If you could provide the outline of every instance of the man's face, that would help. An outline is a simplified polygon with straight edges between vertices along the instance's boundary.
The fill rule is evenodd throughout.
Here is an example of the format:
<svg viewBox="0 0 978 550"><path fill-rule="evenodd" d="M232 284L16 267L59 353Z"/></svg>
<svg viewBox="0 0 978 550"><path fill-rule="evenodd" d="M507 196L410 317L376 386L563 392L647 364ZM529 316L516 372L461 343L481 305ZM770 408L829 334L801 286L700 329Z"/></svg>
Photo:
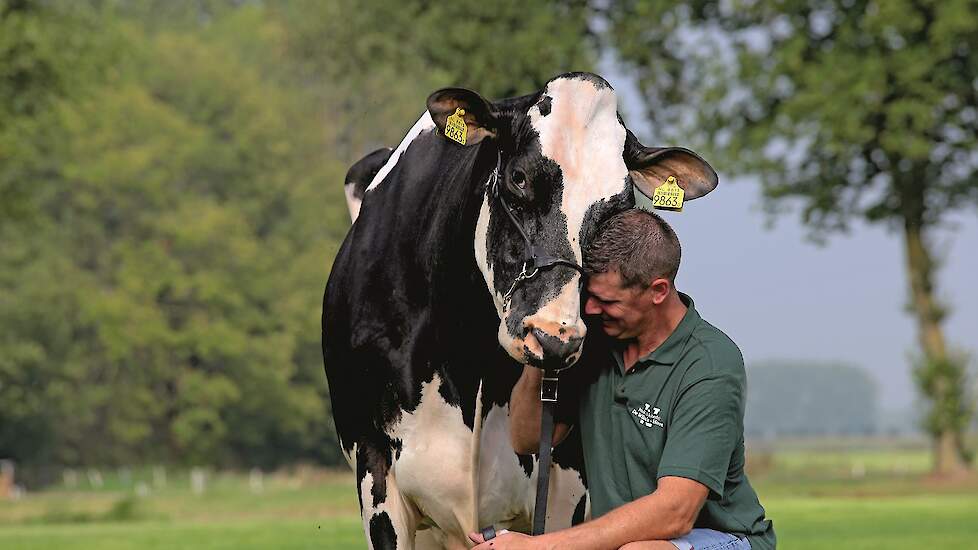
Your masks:
<svg viewBox="0 0 978 550"><path fill-rule="evenodd" d="M600 316L604 332L615 339L628 339L635 338L649 326L655 312L654 303L654 286L643 289L639 286L626 287L618 271L613 270L608 272L593 274L589 277L587 285L588 296L584 308L586 315Z"/></svg>

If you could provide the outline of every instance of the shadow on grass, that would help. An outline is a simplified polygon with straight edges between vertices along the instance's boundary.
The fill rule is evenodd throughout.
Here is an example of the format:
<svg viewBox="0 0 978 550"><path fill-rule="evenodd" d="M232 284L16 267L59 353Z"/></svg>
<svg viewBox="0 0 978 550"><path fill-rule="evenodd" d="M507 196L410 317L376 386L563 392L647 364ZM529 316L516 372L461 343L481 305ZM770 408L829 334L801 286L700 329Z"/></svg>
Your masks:
<svg viewBox="0 0 978 550"><path fill-rule="evenodd" d="M120 498L113 503L109 509L102 512L83 511L71 510L63 504L57 504L49 508L41 515L25 521L26 524L71 524L109 522L124 522L151 519L159 519L150 516L143 508L138 498L132 495L128 495Z"/></svg>

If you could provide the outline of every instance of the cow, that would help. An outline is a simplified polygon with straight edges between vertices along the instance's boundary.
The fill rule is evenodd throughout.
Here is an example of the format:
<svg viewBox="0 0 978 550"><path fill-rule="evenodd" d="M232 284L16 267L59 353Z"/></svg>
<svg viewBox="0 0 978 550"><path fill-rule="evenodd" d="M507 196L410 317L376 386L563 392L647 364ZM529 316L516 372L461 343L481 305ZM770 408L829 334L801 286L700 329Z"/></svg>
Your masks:
<svg viewBox="0 0 978 550"><path fill-rule="evenodd" d="M582 254L603 219L635 204L634 187L647 194L674 175L690 201L717 187L716 173L702 158L685 148L645 148L625 126L618 113L616 93L605 79L590 73L566 73L551 79L541 91L491 103L475 92L460 88L440 89L428 97L427 109L394 151L380 150L363 159L345 182L354 222L333 263L323 303L323 351L335 425L344 454L355 470L363 527L371 549L470 548L466 534L487 525L527 532L533 515L536 459L515 454L510 443L508 401L524 365L567 368L581 357L587 328L581 316ZM547 529L565 528L587 518L586 486L579 443L572 435L554 450ZM528 242L535 252L560 260L537 274L525 272ZM457 139L459 119L464 123L464 144Z"/></svg>
<svg viewBox="0 0 978 550"><path fill-rule="evenodd" d="M355 222L359 214L360 207L368 185L389 159L393 151L391 148L380 148L367 155L354 164L348 171L345 178L344 190L351 221Z"/></svg>

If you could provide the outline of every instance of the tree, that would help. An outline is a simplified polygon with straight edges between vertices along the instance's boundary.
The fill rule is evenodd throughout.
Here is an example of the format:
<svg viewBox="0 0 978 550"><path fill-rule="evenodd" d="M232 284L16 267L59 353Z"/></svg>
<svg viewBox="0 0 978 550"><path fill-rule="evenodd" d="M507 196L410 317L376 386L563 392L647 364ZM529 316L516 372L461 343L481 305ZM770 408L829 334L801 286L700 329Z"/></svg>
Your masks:
<svg viewBox="0 0 978 550"><path fill-rule="evenodd" d="M59 100L81 96L90 89L105 66L108 42L98 35L95 14L85 6L73 5L55 7L43 2L20 0L0 0L0 198L0 225L28 217L34 212L32 181L52 168L42 145L52 138L42 134L51 128L46 123L50 110Z"/></svg>
<svg viewBox="0 0 978 550"><path fill-rule="evenodd" d="M350 164L378 146L394 146L424 109L424 98L436 89L448 86L465 86L493 99L525 94L540 88L550 78L567 71L591 69L596 58L596 40L589 28L591 11L586 0L504 0L486 3L475 0L448 2L368 0L300 1L270 7L286 21L289 56L296 60L294 77L321 96L321 100L350 116L328 122L336 134L338 148L332 154Z"/></svg>
<svg viewBox="0 0 978 550"><path fill-rule="evenodd" d="M914 372L920 390L933 404L926 424L934 440L935 474L954 475L967 471L963 434L972 412L967 400L964 360L949 351L941 326L948 309L937 297L935 274L939 268L931 235L954 211L973 208L978 201L978 107L978 4L973 0L760 0L736 2L696 1L681 4L629 0L612 2L604 15L610 23L611 41L626 64L635 70L646 98L648 115L663 130L696 137L728 171L757 174L771 209L788 200L802 205L802 219L819 235L847 228L855 218L899 230L904 243L911 309L917 323L920 357Z"/></svg>
<svg viewBox="0 0 978 550"><path fill-rule="evenodd" d="M102 465L149 462L273 467L298 461L337 464L343 462L331 420L320 345L320 303L331 260L350 226L341 183L348 164L375 146L395 144L425 108L425 97L437 87L463 83L494 96L528 92L558 72L589 67L594 45L580 36L587 30L586 3L536 3L530 16L513 0L491 7L471 0L442 6L424 2L242 2L238 0L153 1L105 0L74 2L0 0L0 456L38 465Z"/></svg>

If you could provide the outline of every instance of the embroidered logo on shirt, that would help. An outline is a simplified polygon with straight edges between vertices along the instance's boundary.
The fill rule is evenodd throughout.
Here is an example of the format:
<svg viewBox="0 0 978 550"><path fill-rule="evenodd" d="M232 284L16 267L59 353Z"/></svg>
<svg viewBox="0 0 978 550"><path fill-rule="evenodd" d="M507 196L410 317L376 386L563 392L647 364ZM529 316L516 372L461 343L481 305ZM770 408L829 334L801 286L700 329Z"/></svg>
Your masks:
<svg viewBox="0 0 978 550"><path fill-rule="evenodd" d="M631 413L638 418L640 424L650 428L654 426L660 427L664 427L659 415L661 409L645 402L644 407L631 409Z"/></svg>

